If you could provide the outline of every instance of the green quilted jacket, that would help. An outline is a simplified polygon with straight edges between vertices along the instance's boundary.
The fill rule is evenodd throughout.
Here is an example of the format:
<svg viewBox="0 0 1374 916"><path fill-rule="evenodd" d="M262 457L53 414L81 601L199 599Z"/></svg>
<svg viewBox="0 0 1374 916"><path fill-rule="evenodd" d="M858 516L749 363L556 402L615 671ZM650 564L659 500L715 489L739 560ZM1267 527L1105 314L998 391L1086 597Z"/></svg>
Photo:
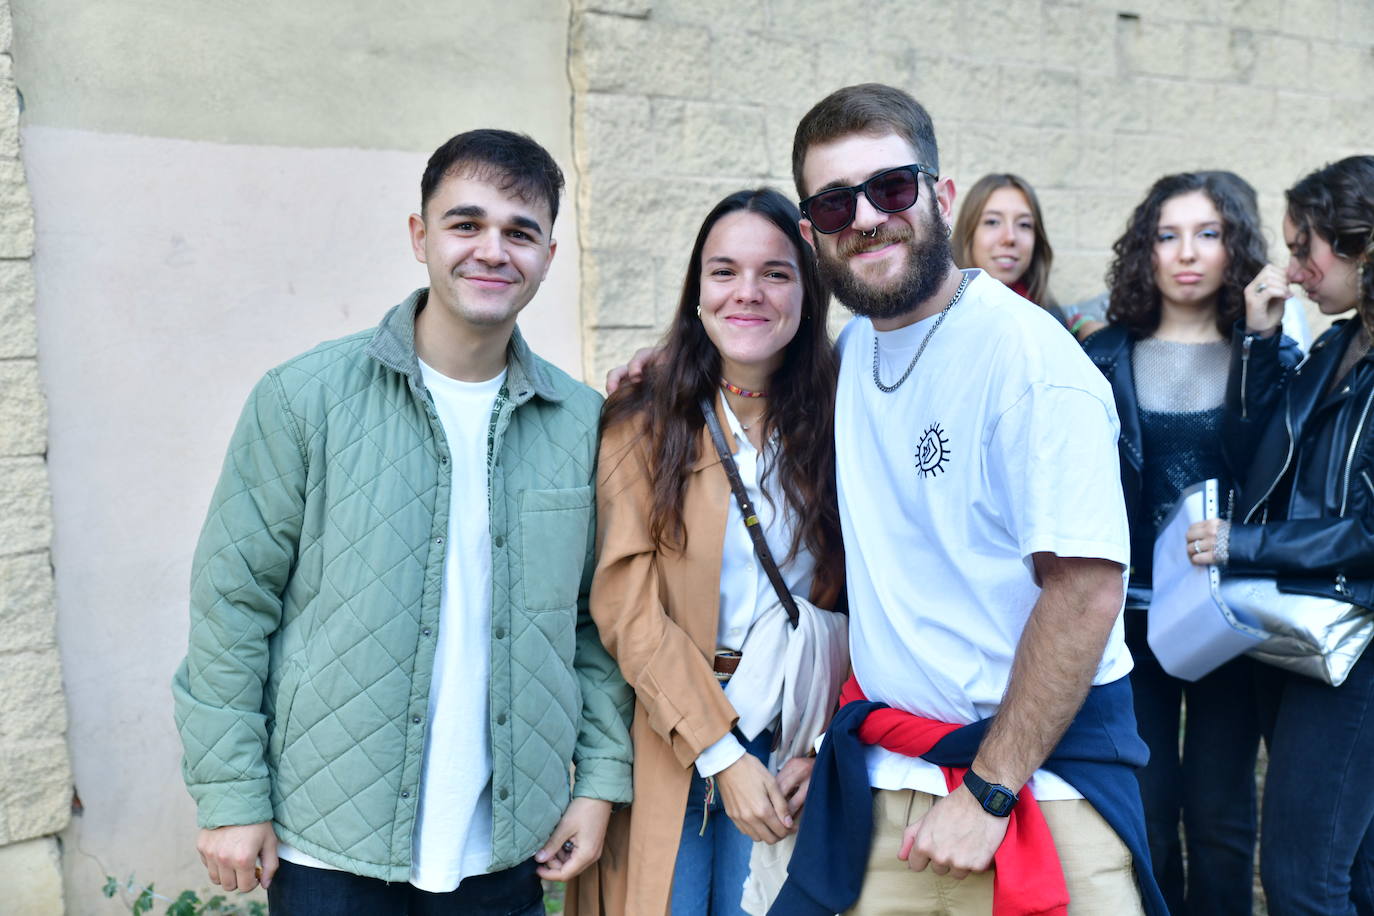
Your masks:
<svg viewBox="0 0 1374 916"><path fill-rule="evenodd" d="M427 297L421 289L389 312L377 329L321 345L267 373L251 394L232 439L194 559L189 652L173 681L176 717L184 748L183 773L204 828L272 820L281 839L333 866L386 881L408 881L444 568L450 487L448 447L414 355L414 316ZM517 330L510 345L507 379L494 407L489 434L489 506L492 557L490 713L494 871L527 859L546 841L573 794L622 803L631 799L630 693L586 612L594 542L593 484L600 396L532 354Z"/></svg>

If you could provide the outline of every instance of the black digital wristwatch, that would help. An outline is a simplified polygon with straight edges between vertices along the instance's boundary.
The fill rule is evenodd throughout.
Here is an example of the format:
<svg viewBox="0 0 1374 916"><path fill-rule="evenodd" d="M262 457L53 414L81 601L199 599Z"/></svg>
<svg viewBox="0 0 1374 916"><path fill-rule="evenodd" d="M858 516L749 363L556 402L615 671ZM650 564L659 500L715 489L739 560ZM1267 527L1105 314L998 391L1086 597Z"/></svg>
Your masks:
<svg viewBox="0 0 1374 916"><path fill-rule="evenodd" d="M965 772L963 783L988 813L998 817L1008 817L1018 800L1018 795L1005 786L988 782L975 774L971 768Z"/></svg>

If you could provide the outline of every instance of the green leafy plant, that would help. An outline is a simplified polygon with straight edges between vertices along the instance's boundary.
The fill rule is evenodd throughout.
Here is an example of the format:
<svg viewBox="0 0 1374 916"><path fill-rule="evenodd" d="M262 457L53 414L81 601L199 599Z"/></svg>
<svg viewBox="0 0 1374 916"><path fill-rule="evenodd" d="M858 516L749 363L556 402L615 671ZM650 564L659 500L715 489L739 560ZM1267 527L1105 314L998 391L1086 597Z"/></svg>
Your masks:
<svg viewBox="0 0 1374 916"><path fill-rule="evenodd" d="M235 901L218 894L202 900L197 892L189 889L181 891L175 899L156 893L152 884L143 887L131 874L123 883L111 875L107 875L101 892L108 898L119 896L129 907L134 916L142 916L151 912L158 902L167 902L166 916L267 916L267 905L260 901Z"/></svg>

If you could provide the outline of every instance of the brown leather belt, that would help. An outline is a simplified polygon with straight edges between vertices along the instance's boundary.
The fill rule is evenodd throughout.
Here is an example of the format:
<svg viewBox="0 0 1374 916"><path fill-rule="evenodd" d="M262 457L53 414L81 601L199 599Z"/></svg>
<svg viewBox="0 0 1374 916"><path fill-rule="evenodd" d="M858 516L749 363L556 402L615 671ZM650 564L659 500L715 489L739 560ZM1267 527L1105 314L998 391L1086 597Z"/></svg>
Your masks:
<svg viewBox="0 0 1374 916"><path fill-rule="evenodd" d="M736 671L740 663L742 656L740 652L733 650L717 650L713 662L713 668L717 680L723 684L727 682Z"/></svg>

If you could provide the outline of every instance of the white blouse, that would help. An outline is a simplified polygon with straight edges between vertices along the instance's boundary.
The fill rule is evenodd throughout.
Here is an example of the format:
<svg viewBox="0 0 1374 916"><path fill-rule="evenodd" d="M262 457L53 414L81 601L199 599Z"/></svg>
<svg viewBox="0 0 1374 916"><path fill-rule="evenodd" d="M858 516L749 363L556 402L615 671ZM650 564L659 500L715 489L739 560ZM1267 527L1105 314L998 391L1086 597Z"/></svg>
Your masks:
<svg viewBox="0 0 1374 916"><path fill-rule="evenodd" d="M768 545L791 594L809 595L816 563L804 544L790 563L786 561L796 521L787 510L783 491L774 469L759 487L764 470L772 468L779 442L774 434L761 453L748 438L727 400L723 398L725 419L737 444L734 458L747 494L754 506ZM756 616L778 599L771 583L755 554L752 539L745 525L737 502L731 491L723 546L717 644L722 649L740 650ZM739 759L745 749L731 732L700 753L695 765L702 777L713 776Z"/></svg>

